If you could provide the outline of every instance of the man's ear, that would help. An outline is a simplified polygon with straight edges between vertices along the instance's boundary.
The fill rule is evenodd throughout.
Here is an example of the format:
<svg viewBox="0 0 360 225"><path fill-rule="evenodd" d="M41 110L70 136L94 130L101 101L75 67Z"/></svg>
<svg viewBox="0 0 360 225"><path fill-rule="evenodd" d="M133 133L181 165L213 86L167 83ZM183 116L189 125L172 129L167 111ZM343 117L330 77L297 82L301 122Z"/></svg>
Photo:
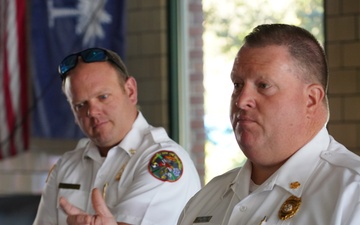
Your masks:
<svg viewBox="0 0 360 225"><path fill-rule="evenodd" d="M134 77L128 77L124 85L125 91L132 103L134 103L136 105L138 100L137 93L137 83Z"/></svg>
<svg viewBox="0 0 360 225"><path fill-rule="evenodd" d="M313 112L316 111L317 108L322 105L325 97L325 92L323 88L320 84L312 84L307 87L307 94L308 98L307 103L307 107L309 112Z"/></svg>

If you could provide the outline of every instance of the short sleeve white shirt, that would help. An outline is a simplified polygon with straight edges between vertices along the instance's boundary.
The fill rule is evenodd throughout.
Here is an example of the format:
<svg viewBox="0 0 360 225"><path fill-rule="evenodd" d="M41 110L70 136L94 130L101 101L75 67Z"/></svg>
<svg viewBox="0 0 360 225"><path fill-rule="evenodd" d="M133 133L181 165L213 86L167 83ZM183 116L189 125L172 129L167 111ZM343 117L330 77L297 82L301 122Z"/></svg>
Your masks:
<svg viewBox="0 0 360 225"><path fill-rule="evenodd" d="M235 169L215 178L211 181L188 202L179 220L178 225L187 225L191 224L202 225L260 225L288 225L358 225L360 221L360 158L348 150L330 136L324 127L316 137L297 152L275 173L264 183L250 193L249 189L250 185L251 165L248 160L242 168Z"/></svg>
<svg viewBox="0 0 360 225"><path fill-rule="evenodd" d="M121 143L110 150L106 158L101 157L96 146L89 140L82 143L78 148L63 155L50 174L43 193L34 225L66 225L66 216L60 207L58 201L60 196L65 197L72 204L90 214L94 213L91 202L91 192L93 188L100 188L107 204L117 221L131 224L152 225L165 225L176 224L178 217L186 203L200 188L200 179L191 159L184 149L168 137L164 129L150 126L140 112L131 130L126 136ZM150 167L152 160L157 159L157 154L170 154L181 161L182 175L178 180L161 180Z"/></svg>

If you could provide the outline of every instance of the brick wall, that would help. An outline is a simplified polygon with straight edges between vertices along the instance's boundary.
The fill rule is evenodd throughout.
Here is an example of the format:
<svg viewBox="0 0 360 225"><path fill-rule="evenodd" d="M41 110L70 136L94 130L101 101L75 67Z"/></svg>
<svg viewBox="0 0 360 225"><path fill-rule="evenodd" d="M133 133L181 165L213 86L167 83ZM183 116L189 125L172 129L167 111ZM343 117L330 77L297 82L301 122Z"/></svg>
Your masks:
<svg viewBox="0 0 360 225"><path fill-rule="evenodd" d="M169 130L168 89L168 79L167 56L168 52L167 31L167 7L166 0L131 0L127 2L127 47L126 51L127 55L125 60L130 74L136 78L138 84L139 104L144 115L153 126L162 126Z"/></svg>
<svg viewBox="0 0 360 225"><path fill-rule="evenodd" d="M360 1L356 0L325 0L325 17L326 31L325 36L326 44L325 46L328 58L330 75L329 92L330 112L329 131L338 141L342 143L348 148L358 154L360 154L360 56Z"/></svg>
<svg viewBox="0 0 360 225"><path fill-rule="evenodd" d="M168 105L169 101L168 78L169 80L168 55L168 34L167 5L168 1L164 0L131 0L127 2L128 6L127 15L127 51L126 61L130 73L137 79L139 92L139 104L143 113L150 123L155 126L164 126L169 132L169 110ZM188 17L184 21L188 30L183 34L188 36L178 38L187 38L188 42L188 46L184 46L184 54L188 57L185 72L186 70L187 74L179 74L179 76L187 76L189 81L188 86L188 101L190 106L188 110L189 125L185 126L190 128L185 131L190 143L179 143L187 147L203 181L204 173L204 149L205 135L203 117L204 113L203 86L203 75L202 24L203 21L201 0L182 0Z"/></svg>
<svg viewBox="0 0 360 225"><path fill-rule="evenodd" d="M202 4L201 0L188 0L188 32L189 44L188 48L189 66L189 72L188 76L190 76L189 82L190 88L190 106L189 113L190 111L191 133L192 133L191 138L192 147L191 152L199 173L203 181L205 170L205 154L204 147L205 143L204 114L204 97L203 74L203 42L202 38L203 30L203 17Z"/></svg>

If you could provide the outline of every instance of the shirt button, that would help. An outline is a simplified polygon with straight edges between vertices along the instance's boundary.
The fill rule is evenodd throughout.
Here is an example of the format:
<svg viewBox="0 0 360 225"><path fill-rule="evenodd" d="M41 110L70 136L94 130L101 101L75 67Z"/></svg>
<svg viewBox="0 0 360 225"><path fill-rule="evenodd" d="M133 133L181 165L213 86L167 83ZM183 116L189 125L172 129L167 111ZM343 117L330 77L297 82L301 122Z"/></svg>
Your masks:
<svg viewBox="0 0 360 225"><path fill-rule="evenodd" d="M245 212L247 209L247 207L245 206L240 206L240 210L241 212Z"/></svg>

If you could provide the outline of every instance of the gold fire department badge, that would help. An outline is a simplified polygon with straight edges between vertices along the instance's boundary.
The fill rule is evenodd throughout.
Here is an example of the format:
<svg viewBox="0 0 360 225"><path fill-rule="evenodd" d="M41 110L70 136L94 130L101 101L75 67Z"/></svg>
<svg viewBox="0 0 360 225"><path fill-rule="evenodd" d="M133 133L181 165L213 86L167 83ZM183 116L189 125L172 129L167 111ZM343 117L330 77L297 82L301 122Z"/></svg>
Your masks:
<svg viewBox="0 0 360 225"><path fill-rule="evenodd" d="M279 213L278 215L281 220L285 220L291 218L296 214L300 207L301 203L301 198L299 198L295 196L290 196L282 205L279 211Z"/></svg>

